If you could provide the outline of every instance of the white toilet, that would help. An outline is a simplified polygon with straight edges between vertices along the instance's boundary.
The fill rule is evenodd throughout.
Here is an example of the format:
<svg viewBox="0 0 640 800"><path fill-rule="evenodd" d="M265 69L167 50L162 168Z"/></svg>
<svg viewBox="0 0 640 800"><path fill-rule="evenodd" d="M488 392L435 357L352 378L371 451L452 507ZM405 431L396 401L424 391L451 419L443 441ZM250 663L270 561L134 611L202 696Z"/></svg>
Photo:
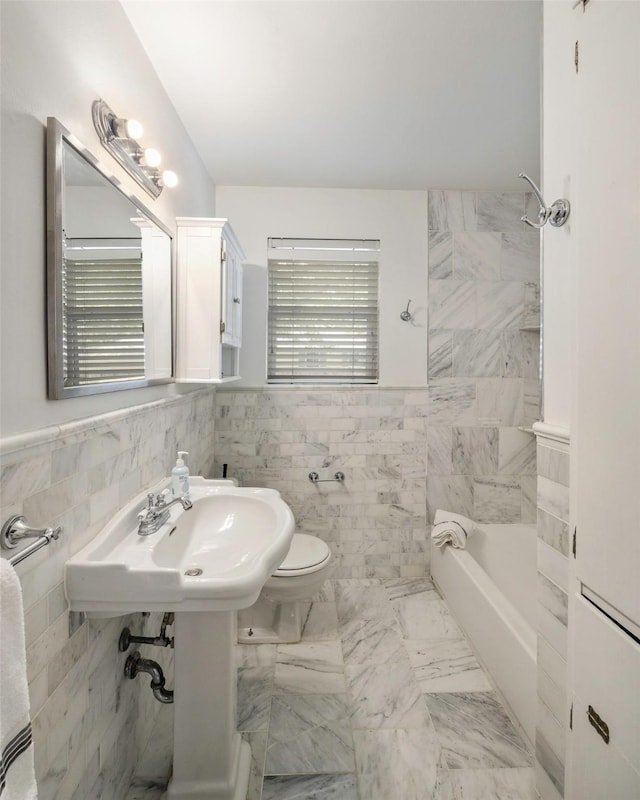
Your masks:
<svg viewBox="0 0 640 800"><path fill-rule="evenodd" d="M331 550L325 542L317 537L306 534L294 534L289 551L281 565L265 584L257 602L249 608L238 612L238 642L243 644L276 643L292 643L300 641L312 598L322 587L329 575L331 558Z"/></svg>

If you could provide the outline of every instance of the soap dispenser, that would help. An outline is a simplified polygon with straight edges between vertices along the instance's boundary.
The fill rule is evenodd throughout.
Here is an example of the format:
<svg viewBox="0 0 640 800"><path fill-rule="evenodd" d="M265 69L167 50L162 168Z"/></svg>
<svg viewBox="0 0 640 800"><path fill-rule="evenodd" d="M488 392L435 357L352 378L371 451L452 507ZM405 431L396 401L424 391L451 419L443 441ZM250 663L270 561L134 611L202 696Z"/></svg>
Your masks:
<svg viewBox="0 0 640 800"><path fill-rule="evenodd" d="M189 455L187 451L178 451L178 457L175 465L171 472L172 492L174 497L189 497L189 470L181 456Z"/></svg>

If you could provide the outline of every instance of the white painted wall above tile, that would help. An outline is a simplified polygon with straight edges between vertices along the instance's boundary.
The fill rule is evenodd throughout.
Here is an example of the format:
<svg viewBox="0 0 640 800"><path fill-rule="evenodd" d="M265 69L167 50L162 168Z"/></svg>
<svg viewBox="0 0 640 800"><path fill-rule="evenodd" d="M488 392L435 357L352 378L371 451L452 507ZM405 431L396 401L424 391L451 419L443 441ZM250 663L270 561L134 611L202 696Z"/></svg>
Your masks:
<svg viewBox="0 0 640 800"><path fill-rule="evenodd" d="M379 289L380 351L380 387L425 386L427 379L427 193L418 191L397 191L218 187L216 193L217 214L230 219L247 255L244 283L243 345L240 357L241 386L263 386L266 382L267 280L267 238L275 236L318 238L373 238L381 240ZM413 320L408 324L399 318L410 298Z"/></svg>

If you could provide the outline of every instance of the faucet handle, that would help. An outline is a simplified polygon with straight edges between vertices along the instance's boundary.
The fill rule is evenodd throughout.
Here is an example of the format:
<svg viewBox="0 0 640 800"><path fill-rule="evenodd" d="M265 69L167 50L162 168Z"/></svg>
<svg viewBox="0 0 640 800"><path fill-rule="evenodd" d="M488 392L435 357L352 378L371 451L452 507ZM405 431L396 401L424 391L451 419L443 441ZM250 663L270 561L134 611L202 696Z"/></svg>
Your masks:
<svg viewBox="0 0 640 800"><path fill-rule="evenodd" d="M163 508L166 504L166 498L169 493L169 489L165 489L157 495L156 500L156 508Z"/></svg>

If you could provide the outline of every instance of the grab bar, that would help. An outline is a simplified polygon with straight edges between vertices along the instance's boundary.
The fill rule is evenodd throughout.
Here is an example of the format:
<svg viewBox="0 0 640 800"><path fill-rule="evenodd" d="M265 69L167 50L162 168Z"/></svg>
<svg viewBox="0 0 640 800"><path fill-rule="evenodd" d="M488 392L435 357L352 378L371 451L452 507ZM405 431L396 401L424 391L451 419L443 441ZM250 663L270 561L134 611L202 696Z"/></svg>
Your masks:
<svg viewBox="0 0 640 800"><path fill-rule="evenodd" d="M7 559L13 567L54 540L58 540L63 528L59 526L55 528L36 529L26 523L24 515L14 515L7 520L2 527L0 538L0 545L3 550L13 550L21 540L29 538L37 538L34 542L15 555Z"/></svg>
<svg viewBox="0 0 640 800"><path fill-rule="evenodd" d="M343 482L345 478L344 473L340 471L336 472L333 478L325 479L320 479L318 473L314 471L308 474L308 479L312 482L316 483L321 482Z"/></svg>

